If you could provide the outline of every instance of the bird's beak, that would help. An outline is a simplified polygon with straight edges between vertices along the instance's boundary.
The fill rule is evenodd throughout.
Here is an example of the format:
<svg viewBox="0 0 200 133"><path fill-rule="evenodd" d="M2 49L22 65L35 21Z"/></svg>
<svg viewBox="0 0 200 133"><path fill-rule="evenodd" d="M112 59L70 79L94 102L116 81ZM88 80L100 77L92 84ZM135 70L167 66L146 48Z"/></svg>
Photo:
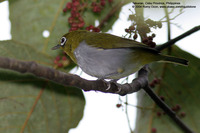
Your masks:
<svg viewBox="0 0 200 133"><path fill-rule="evenodd" d="M51 50L55 50L61 47L61 45L59 44L51 48Z"/></svg>

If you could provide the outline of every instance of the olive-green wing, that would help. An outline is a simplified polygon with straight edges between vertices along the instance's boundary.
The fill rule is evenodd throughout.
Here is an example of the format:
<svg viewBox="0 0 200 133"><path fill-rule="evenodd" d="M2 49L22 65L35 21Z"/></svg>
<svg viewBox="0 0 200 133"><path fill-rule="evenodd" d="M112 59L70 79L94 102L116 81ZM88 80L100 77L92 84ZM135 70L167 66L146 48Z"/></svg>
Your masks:
<svg viewBox="0 0 200 133"><path fill-rule="evenodd" d="M118 48L135 48L133 47L142 48L147 48L148 50L148 48L152 49L150 47L139 42L132 40L124 38L109 34L103 33L94 33L88 32L86 35L85 40L87 44L91 46L105 49Z"/></svg>

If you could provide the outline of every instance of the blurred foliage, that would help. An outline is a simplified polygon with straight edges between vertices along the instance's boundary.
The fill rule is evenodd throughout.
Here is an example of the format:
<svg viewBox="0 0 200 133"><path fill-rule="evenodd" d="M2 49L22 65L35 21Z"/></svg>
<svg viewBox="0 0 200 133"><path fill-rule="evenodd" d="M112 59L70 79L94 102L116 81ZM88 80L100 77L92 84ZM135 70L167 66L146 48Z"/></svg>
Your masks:
<svg viewBox="0 0 200 133"><path fill-rule="evenodd" d="M189 60L189 66L187 67L182 66L178 65L169 64L151 63L151 71L149 75L150 81L157 79L159 79L159 83L152 89L168 104L170 108L172 108L181 119L187 125L195 132L200 132L200 127L198 126L200 122L199 116L200 109L198 103L200 99L199 95L200 95L198 79L200 74L200 59L182 50L177 47L173 46L171 52L171 54L177 57L185 58L185 59ZM183 133L172 120L156 105L144 91L140 91L138 94L138 106L147 107L151 107L153 110L144 110L138 109L137 112L136 133L146 133L151 132L152 128L156 128L157 132L168 133ZM166 54L167 49L164 53Z"/></svg>

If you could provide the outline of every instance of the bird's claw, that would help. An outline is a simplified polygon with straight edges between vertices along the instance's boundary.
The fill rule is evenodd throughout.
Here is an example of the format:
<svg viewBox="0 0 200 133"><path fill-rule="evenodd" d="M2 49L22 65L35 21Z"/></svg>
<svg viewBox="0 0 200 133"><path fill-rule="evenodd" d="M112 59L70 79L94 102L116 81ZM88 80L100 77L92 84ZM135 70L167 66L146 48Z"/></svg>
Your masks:
<svg viewBox="0 0 200 133"><path fill-rule="evenodd" d="M106 91L108 91L111 87L111 83L109 81L107 84L108 88L107 86Z"/></svg>
<svg viewBox="0 0 200 133"><path fill-rule="evenodd" d="M117 80L112 80L108 82L107 81L107 86L108 86L106 90L107 91L111 88L111 84L113 83L117 86L118 90L114 93L118 93L121 92L121 86L120 88L117 84Z"/></svg>
<svg viewBox="0 0 200 133"><path fill-rule="evenodd" d="M110 81L106 81L102 78L97 79L99 80L103 80L102 81L107 84L107 89L106 87L105 91L109 91L111 89L111 85L112 83L116 85L118 89L115 93L117 93L121 92L121 86L120 88L117 84L118 79L114 79Z"/></svg>

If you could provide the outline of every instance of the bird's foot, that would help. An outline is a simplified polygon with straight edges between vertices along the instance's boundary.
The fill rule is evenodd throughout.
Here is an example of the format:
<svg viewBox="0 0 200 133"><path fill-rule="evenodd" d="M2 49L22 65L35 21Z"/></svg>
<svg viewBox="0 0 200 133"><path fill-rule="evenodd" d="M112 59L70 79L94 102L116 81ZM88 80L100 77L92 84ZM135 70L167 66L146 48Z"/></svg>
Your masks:
<svg viewBox="0 0 200 133"><path fill-rule="evenodd" d="M108 91L111 87L112 82L113 83L116 84L119 79L113 79L108 82L107 83L108 88L105 90Z"/></svg>
<svg viewBox="0 0 200 133"><path fill-rule="evenodd" d="M98 80L100 80L107 84L107 88L104 90L109 91L111 88L112 84L113 84L117 85L117 81L120 79L113 79L109 81L106 81L106 80L102 78L98 78ZM115 93L119 93L121 90L119 86L118 89Z"/></svg>

